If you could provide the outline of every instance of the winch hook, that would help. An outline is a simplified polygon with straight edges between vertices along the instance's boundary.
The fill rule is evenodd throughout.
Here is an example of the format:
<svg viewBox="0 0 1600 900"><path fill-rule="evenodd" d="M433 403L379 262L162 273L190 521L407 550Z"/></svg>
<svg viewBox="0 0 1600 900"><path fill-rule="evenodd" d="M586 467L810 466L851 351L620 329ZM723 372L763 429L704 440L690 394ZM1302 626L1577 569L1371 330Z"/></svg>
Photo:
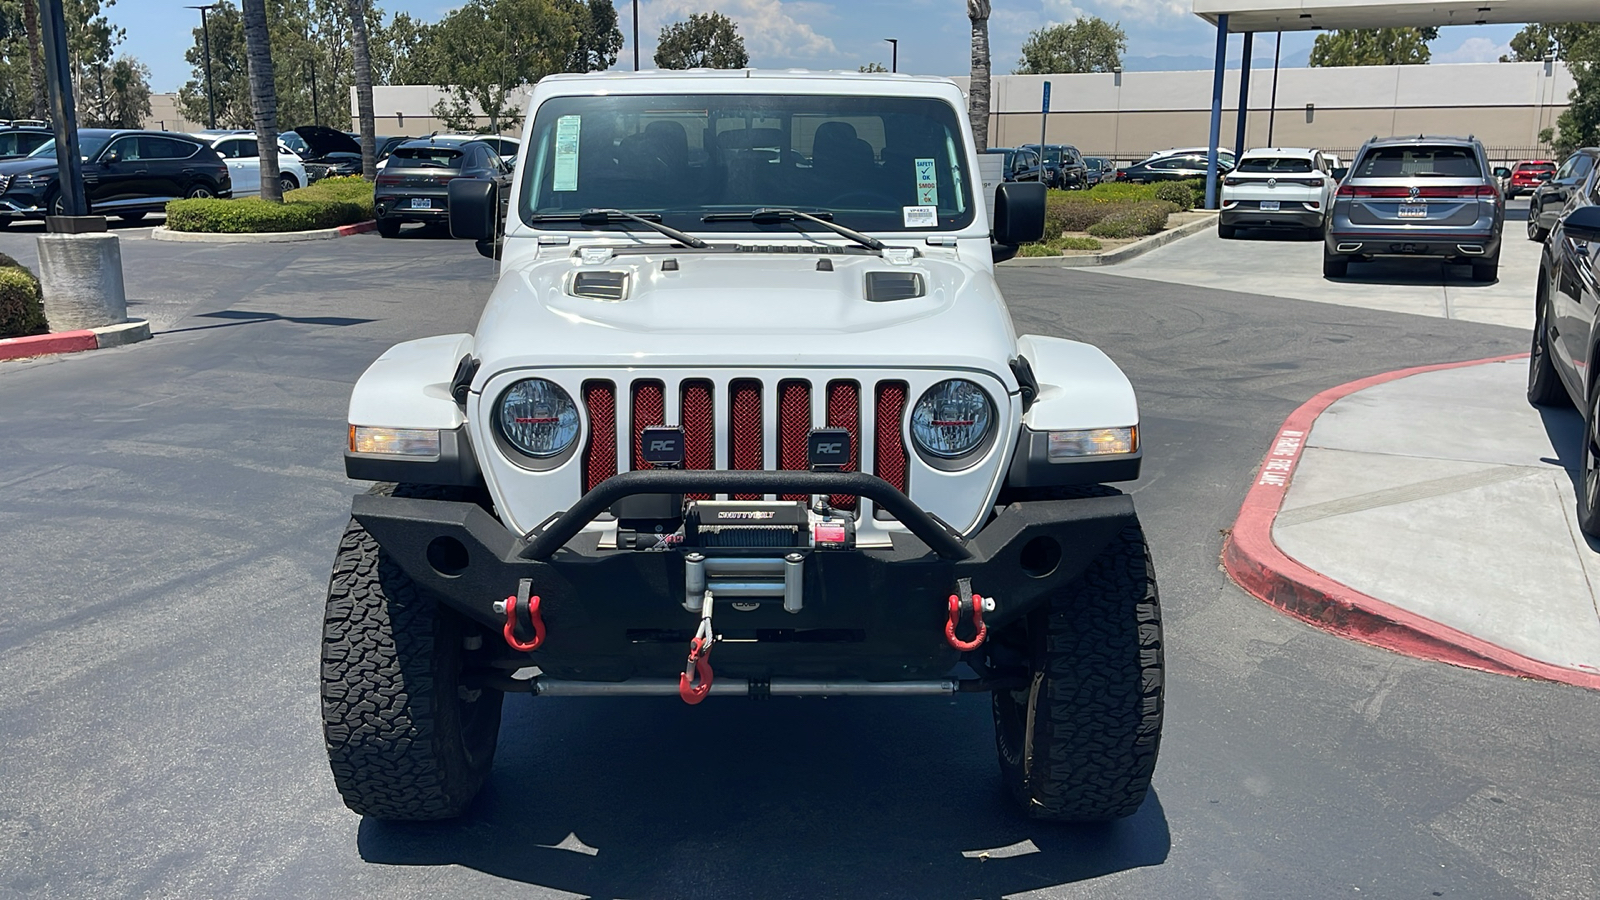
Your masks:
<svg viewBox="0 0 1600 900"><path fill-rule="evenodd" d="M690 705L697 705L709 695L713 682L713 672L708 658L715 640L711 622L713 599L712 592L708 590L704 596L699 627L690 644L690 649L684 671L680 677L679 693L684 702Z"/></svg>

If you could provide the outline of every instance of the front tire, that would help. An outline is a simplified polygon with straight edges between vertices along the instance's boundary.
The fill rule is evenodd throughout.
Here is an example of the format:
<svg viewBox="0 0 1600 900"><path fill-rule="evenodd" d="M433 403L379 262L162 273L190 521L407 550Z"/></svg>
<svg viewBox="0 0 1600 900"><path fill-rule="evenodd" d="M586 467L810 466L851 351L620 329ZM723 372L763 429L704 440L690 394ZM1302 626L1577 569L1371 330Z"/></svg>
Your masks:
<svg viewBox="0 0 1600 900"><path fill-rule="evenodd" d="M1530 203L1526 227L1528 240L1538 243L1543 243L1548 235L1548 229L1541 228L1538 224L1539 210Z"/></svg>
<svg viewBox="0 0 1600 900"><path fill-rule="evenodd" d="M280 174L280 193L285 194L291 191L298 189L300 186L296 178L291 174Z"/></svg>
<svg viewBox="0 0 1600 900"><path fill-rule="evenodd" d="M1537 406L1561 407L1571 405L1571 400L1556 371L1550 354L1548 281L1541 272L1537 295L1536 322L1530 352L1527 397L1530 403Z"/></svg>
<svg viewBox="0 0 1600 900"><path fill-rule="evenodd" d="M500 726L503 693L486 688L468 690L461 681L465 639L481 632L418 589L359 523L352 519L338 548L327 598L322 654L321 689L325 739L334 781L347 806L359 814L387 820L416 821L460 816L479 792L491 768ZM401 485L393 490L400 495L431 496L438 490Z"/></svg>
<svg viewBox="0 0 1600 900"><path fill-rule="evenodd" d="M1124 529L1071 585L1055 593L1043 608L996 639L1030 657L1028 683L1023 689L994 691L993 706L997 748L1003 784L1030 818L1068 822L1106 822L1134 814L1145 800L1158 755L1163 713L1163 649L1158 592L1142 528L1135 524Z"/></svg>

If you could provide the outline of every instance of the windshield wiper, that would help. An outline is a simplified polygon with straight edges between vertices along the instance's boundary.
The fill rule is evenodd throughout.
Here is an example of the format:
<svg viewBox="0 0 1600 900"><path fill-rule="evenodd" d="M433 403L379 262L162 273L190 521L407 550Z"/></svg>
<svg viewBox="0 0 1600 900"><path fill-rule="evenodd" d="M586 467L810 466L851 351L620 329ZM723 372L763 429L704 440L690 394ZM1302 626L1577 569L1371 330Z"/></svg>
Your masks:
<svg viewBox="0 0 1600 900"><path fill-rule="evenodd" d="M661 223L659 213L639 214L617 209L590 209L579 212L567 213L535 214L529 217L531 221L573 221L586 225L603 224L620 220L628 220L640 223L672 239L695 249L705 249L710 246L704 240Z"/></svg>
<svg viewBox="0 0 1600 900"><path fill-rule="evenodd" d="M803 220L815 223L871 249L881 251L885 249L884 243L870 236L830 221L833 213L824 211L817 214L808 213L788 208L763 207L747 212L710 213L702 217L702 221L734 221L771 222Z"/></svg>

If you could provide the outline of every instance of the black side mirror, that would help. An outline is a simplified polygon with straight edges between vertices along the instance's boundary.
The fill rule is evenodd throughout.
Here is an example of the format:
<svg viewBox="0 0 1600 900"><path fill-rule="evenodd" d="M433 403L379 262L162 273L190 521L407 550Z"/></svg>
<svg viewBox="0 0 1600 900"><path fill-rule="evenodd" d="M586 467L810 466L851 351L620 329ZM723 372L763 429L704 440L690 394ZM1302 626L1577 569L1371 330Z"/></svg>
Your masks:
<svg viewBox="0 0 1600 900"><path fill-rule="evenodd" d="M1510 169L1506 167L1494 167L1493 172L1494 176L1498 178L1504 178L1508 177L1512 174Z"/></svg>
<svg viewBox="0 0 1600 900"><path fill-rule="evenodd" d="M1555 172L1543 171L1536 174L1537 179L1542 182L1548 182L1554 178Z"/></svg>
<svg viewBox="0 0 1600 900"><path fill-rule="evenodd" d="M1349 171L1348 167L1335 167L1330 170L1331 176L1337 181L1343 181Z"/></svg>
<svg viewBox="0 0 1600 900"><path fill-rule="evenodd" d="M480 241L494 241L498 235L500 227L500 205L498 197L499 185L491 179L456 178L448 183L449 226L452 236L461 239L472 239Z"/></svg>
<svg viewBox="0 0 1600 900"><path fill-rule="evenodd" d="M1580 241L1593 242L1600 241L1600 206L1589 205L1575 208L1562 221L1562 227L1566 236Z"/></svg>
<svg viewBox="0 0 1600 900"><path fill-rule="evenodd" d="M1041 240L1045 230L1047 188L1040 182L1008 182L996 187L993 243L1011 247Z"/></svg>
<svg viewBox="0 0 1600 900"><path fill-rule="evenodd" d="M108 151L101 157L100 162L107 165L116 163L120 160L121 156L119 151L113 149Z"/></svg>

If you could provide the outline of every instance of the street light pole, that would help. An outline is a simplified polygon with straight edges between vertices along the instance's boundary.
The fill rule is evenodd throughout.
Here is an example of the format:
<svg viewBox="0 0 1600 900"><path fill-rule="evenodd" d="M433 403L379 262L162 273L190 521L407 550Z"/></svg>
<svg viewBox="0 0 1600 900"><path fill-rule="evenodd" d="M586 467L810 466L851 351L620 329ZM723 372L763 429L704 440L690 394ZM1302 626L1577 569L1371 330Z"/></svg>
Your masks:
<svg viewBox="0 0 1600 900"><path fill-rule="evenodd" d="M639 0L634 0L632 5L633 19L632 36L634 63L634 69L637 73L640 69L639 28Z"/></svg>
<svg viewBox="0 0 1600 900"><path fill-rule="evenodd" d="M208 109L208 129L216 129L216 124L213 81L212 76L212 59L209 46L208 12L220 4L214 3L206 5L186 7L199 10L202 16L203 50L205 58L206 86Z"/></svg>
<svg viewBox="0 0 1600 900"><path fill-rule="evenodd" d="M892 47L891 72L897 72L898 39L886 38L884 40L890 43Z"/></svg>
<svg viewBox="0 0 1600 900"><path fill-rule="evenodd" d="M83 217L88 214L73 97L62 0L45 0L41 4L41 34L45 58L49 105L55 140L55 150L59 171L60 210L46 210L51 232L59 225L58 216Z"/></svg>
<svg viewBox="0 0 1600 900"><path fill-rule="evenodd" d="M320 119L315 57L310 57L310 83L313 107L313 125L320 125Z"/></svg>

